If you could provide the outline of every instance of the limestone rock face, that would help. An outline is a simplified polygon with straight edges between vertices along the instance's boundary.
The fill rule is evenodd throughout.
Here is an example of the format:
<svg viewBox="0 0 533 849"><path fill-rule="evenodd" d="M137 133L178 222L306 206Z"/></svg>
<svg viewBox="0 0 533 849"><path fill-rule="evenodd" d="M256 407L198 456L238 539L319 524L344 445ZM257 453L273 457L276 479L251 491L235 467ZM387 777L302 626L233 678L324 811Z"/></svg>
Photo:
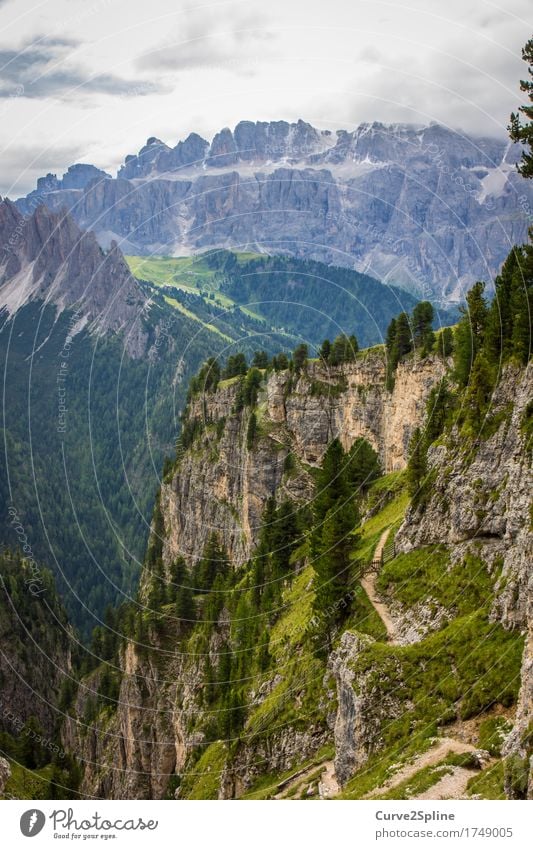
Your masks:
<svg viewBox="0 0 533 849"><path fill-rule="evenodd" d="M533 709L533 535L531 523L531 494L533 490L533 474L525 424L533 395L533 368L531 364L524 370L508 365L492 397L491 412L496 422L494 435L465 449L457 438L430 451L429 461L436 474L431 497L423 510L409 510L396 538L397 549L403 552L424 544L443 542L449 546L454 559L459 559L467 549L477 550L484 559L501 572L491 616L510 629L519 629L526 634L521 676L521 684L515 724L505 748L506 753L524 759L532 758L530 731ZM533 761L529 768L528 795L533 798ZM512 784L507 781L507 791L513 795Z"/></svg>
<svg viewBox="0 0 533 849"><path fill-rule="evenodd" d="M361 649L371 641L371 637L346 631L342 636L339 647L329 655L328 665L335 678L337 690L337 710L334 730L335 752L335 774L340 784L344 784L358 768L364 764L372 752L380 748L380 730L385 719L389 721L400 714L404 708L392 693L385 699L376 700L373 696L370 673L356 677L352 665Z"/></svg>
<svg viewBox="0 0 533 849"><path fill-rule="evenodd" d="M4 795L4 790L7 782L11 774L11 770L10 766L8 762L4 757L0 757L0 796Z"/></svg>
<svg viewBox="0 0 533 849"><path fill-rule="evenodd" d="M310 467L319 464L330 440L337 435L348 449L358 436L365 436L378 451L386 469L404 468L408 441L415 427L423 424L425 404L432 387L441 379L446 366L440 359L408 360L399 366L393 392L386 390L384 355L371 350L350 364L328 369L313 361L298 376L288 371L269 374L261 386L256 407L257 432L252 445L248 444L249 407L240 408L238 380L222 382L216 392L192 397L186 423L197 423L197 435L178 458L173 477L162 484L160 502L163 525L163 561L167 568L179 554L194 567L212 530L217 530L235 564L246 562L257 540L263 508L270 495L286 492L300 502L313 497ZM424 508L410 511L396 538L397 549L404 551L432 543L446 544L455 563L474 545L499 577L491 617L507 627L528 631L516 720L504 752L523 766L531 756L529 730L532 696L532 600L530 507L531 473L524 423L532 393L532 371L508 366L493 396L491 435L466 448L454 435L430 452L435 487ZM87 761L82 792L115 798L161 798L171 793L170 776L185 775L197 762L197 750L207 751L209 707L204 698L205 681L216 676L220 657L233 640L228 610L223 608L208 640L197 654L181 656L178 641L163 641L151 627L141 641L130 639L120 657L122 676L118 709L110 718L101 713L93 730L85 731L83 721L87 697L98 688L98 681L85 681L79 692L76 710L65 726L65 741ZM260 775L293 770L333 740L335 747L335 775L341 786L384 745L384 728L413 708L397 688L381 688L374 668L358 661L374 639L349 629L339 635L317 695L319 719L305 727L288 721L265 730L250 723L230 758L226 748L220 775L216 774L215 793L222 799L241 797ZM417 642L452 616L449 609L436 609L429 596L416 608L394 607L399 645ZM284 683L282 666L249 695L251 707L261 707ZM390 653L387 675L401 680L401 658ZM140 597L145 600L151 575L144 574ZM507 779L509 796L517 787Z"/></svg>
<svg viewBox="0 0 533 849"><path fill-rule="evenodd" d="M509 146L506 139L469 137L433 123L429 126L362 124L353 131L319 131L302 120L295 123L242 121L232 130L224 127L210 143L194 133L173 148L152 137L136 156L129 155L115 179L89 166L74 165L60 181L53 174L41 179L37 191L17 201L21 212L30 214L38 201L58 210L67 206L81 226L94 230L104 247L114 238L131 254L182 254L208 248L249 246L257 250L347 266L441 302L455 302L476 279L493 279L512 245L527 241L527 217L524 212L532 203L531 189L513 168L520 155L519 145Z"/></svg>
<svg viewBox="0 0 533 849"><path fill-rule="evenodd" d="M218 532L234 562L245 563L257 541L265 503L278 489L301 503L312 497L312 481L304 465L319 466L330 441L337 436L347 451L358 437L365 437L379 454L386 471L405 468L409 440L413 431L423 420L427 396L444 372L445 364L437 358L401 363L393 392L386 390L384 355L377 353L331 369L314 362L297 378L287 372L271 373L259 397L259 435L251 451L245 446L249 410L233 413L237 392L237 383L232 384L193 402L188 416L207 425L193 450L185 453L171 482L161 485L161 506L165 527L164 558L169 563L180 555L191 561L199 559L210 532ZM296 457L296 469L289 474L283 472L288 455Z"/></svg>

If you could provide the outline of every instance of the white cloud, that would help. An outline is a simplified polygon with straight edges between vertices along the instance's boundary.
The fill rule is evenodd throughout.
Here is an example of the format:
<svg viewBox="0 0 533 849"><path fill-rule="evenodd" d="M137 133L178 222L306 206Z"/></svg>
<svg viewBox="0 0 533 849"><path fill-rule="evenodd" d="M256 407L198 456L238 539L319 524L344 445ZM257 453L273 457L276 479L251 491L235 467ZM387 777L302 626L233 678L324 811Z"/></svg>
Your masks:
<svg viewBox="0 0 533 849"><path fill-rule="evenodd" d="M19 45L33 46L37 79L31 100L27 97L4 98L5 110L0 123L0 170L4 187L18 177L20 186L29 191L34 174L33 166L26 171L23 158L5 158L3 148L24 150L28 140L38 138L43 150L76 148L82 158L108 170L142 146L148 136L156 135L172 144L194 130L208 138L223 126L232 126L242 119L267 120L303 118L322 128L352 127L363 120L438 122L474 133L504 133L509 114L523 100L518 81L526 72L519 53L531 32L529 0L507 0L504 9L487 0L410 0L406 5L383 0L269 0L268 6L263 0L151 0L149 4L118 0L50 0L35 7L35 0L0 4L0 48L5 50L7 87L14 85L33 71ZM48 32L48 43L35 43L36 33Z"/></svg>

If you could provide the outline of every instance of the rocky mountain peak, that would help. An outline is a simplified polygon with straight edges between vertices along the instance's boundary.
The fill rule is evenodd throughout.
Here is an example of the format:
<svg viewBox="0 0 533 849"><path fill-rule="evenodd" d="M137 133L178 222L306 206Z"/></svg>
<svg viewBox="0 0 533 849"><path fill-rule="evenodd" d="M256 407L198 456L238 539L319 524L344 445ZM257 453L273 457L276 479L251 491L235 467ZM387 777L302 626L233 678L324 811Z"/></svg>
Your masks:
<svg viewBox="0 0 533 849"><path fill-rule="evenodd" d="M132 254L188 254L196 250L249 244L259 251L288 253L302 259L342 264L443 304L458 302L475 279L486 279L489 288L512 244L521 244L527 237L527 204L532 205L531 189L513 167L521 150L503 138L473 136L435 123L424 126L402 124L364 123L352 130L320 131L301 119L296 122L241 120L233 130L226 126L209 142L194 132L173 147L152 136L136 156L128 155L115 180L98 171L83 189L74 188L90 177L87 166L73 166L60 182L52 173L40 181L38 190L16 202L22 214L30 214L40 201L57 210L66 205L82 228L93 229L105 247L113 237ZM283 223L284 240L280 246L280 219Z"/></svg>
<svg viewBox="0 0 533 849"><path fill-rule="evenodd" d="M12 202L5 200L0 206L0 306L12 314L30 300L40 300L55 304L60 309L76 307L81 326L90 322L98 332L129 330L127 342L131 355L140 354L142 347L142 333L136 325L145 300L138 284L132 276L115 242L106 254L99 246L94 233L82 231L66 211L54 212L44 205L40 205L30 217L23 216Z"/></svg>

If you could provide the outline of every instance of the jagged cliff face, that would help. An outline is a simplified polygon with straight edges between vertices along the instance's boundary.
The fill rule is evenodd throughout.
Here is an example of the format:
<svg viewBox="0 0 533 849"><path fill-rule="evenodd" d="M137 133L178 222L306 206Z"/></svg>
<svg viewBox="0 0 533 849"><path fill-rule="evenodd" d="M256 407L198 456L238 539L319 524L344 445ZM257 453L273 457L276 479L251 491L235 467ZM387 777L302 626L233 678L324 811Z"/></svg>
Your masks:
<svg viewBox="0 0 533 849"><path fill-rule="evenodd" d="M386 471L403 469L406 465L408 444L414 429L422 422L429 393L445 372L445 364L437 357L399 365L393 392L387 391L384 353L367 353L355 362L343 366L326 368L318 363L311 363L303 374L294 377L290 371L270 374L260 393L258 410L260 437L252 452L246 449L248 411L238 414L233 413L238 390L238 383L221 388L213 395L194 399L188 416L208 425L200 442L181 459L172 481L161 486L161 504L165 525L165 561L170 562L180 554L193 561L200 557L210 531L217 531L235 563L245 563L256 544L266 501L276 493L301 503L312 498L313 484L306 466L319 466L329 442L338 437L347 451L358 437L366 438L378 453ZM284 471L289 456L295 458L296 467L288 473ZM221 437L217 433L217 425L221 426Z"/></svg>
<svg viewBox="0 0 533 849"><path fill-rule="evenodd" d="M108 179L104 172L91 173L90 166L75 166L60 180L49 174L34 193L16 202L26 215L40 201L57 210L66 205L81 225L94 230L105 247L115 238L128 254L184 254L204 248L248 246L257 250L346 265L439 301L457 301L470 283L496 274L510 246L526 240L529 191L513 168L521 151L504 140L468 137L435 124L423 128L405 125L362 124L352 132L320 132L305 122L242 122L232 131L225 127L210 143L193 133L173 148L151 137L137 156L128 156L116 179Z"/></svg>
<svg viewBox="0 0 533 849"><path fill-rule="evenodd" d="M531 463L531 400L533 396L533 368L530 362L526 370L507 364L492 398L490 414L496 430L492 436L465 450L453 436L444 444L433 447L429 453L429 463L436 475L431 498L423 510L410 510L396 538L397 547L405 552L424 544L446 542L457 559L470 547L480 551L484 560L500 573L491 615L494 621L500 621L506 629L520 630L526 635L521 676L521 686L514 729L506 745L507 754L517 753L522 758L530 759L528 796L533 797L533 756L531 738L531 723L533 719L533 540L532 510L533 475Z"/></svg>
<svg viewBox="0 0 533 849"><path fill-rule="evenodd" d="M5 199L0 205L0 308L5 307L11 316L31 300L39 300L56 305L60 310L75 306L79 319L76 326L78 330L89 323L100 332L125 332L125 348L131 356L139 357L145 351L147 338L139 319L146 300L137 282L132 276L116 244L105 255L99 246L93 233L82 232L70 215L52 212L42 204L26 219L14 205Z"/></svg>
<svg viewBox="0 0 533 849"><path fill-rule="evenodd" d="M250 408L235 412L238 382L222 383L215 393L194 397L188 409L188 420L200 419L206 427L179 460L171 481L162 484L159 502L164 525L163 560L168 568L180 553L193 565L200 558L210 532L217 530L235 565L245 562L257 542L266 501L273 495L303 503L312 500L314 489L310 468L319 464L329 442L338 435L347 450L358 436L365 436L392 468L404 468L409 434L422 421L427 394L443 373L445 366L438 358L401 364L393 393L385 389L385 364L382 352L370 353L351 363L328 370L314 362L298 377L288 372L270 373L260 391L256 410L260 429L251 449L246 447ZM206 673L206 657L181 655L168 645L177 645L179 628L174 641L167 634L163 644L153 631L146 636L148 647L131 640L120 654L122 678L118 708L114 714L102 713L89 728L83 721L89 699L94 699L99 685L97 672L79 690L74 715L64 727L65 744L79 753L86 766L82 792L97 796L136 798L160 798L166 794L170 776L195 771L194 753L207 742L209 712L201 698ZM220 773L218 798L238 797L264 772L292 770L334 738L336 696L333 677L324 668L320 675L326 675L317 716L308 719L306 726L275 726L266 737L258 731L245 733L242 744ZM208 656L214 670L231 642L228 614L224 607L210 636ZM250 696L251 715L283 685L285 676L272 673ZM147 569L141 579L141 598L146 604L153 575ZM287 456L294 458L287 472Z"/></svg>
<svg viewBox="0 0 533 849"><path fill-rule="evenodd" d="M150 626L144 635L129 640L120 651L121 687L116 711L102 710L86 728L87 703L99 688L99 669L81 684L73 714L64 728L64 741L86 763L82 792L116 799L174 796L177 776L183 777L178 797L239 798L268 774L280 793L279 775L303 772L303 793L331 796L389 756L392 776L400 754L420 733L428 746L435 734L434 751L469 753L472 764L462 786L491 760L477 743L477 727L485 715L515 722L502 750L505 758L523 771L531 754L531 463L526 444L533 372L508 366L493 396L491 432L461 452L455 431L433 445L428 456L434 487L424 505L408 511L395 539L396 551L381 598L386 619L347 618L327 659L318 662L305 638L312 616L313 566L299 556L294 579L283 597L283 614L271 627L272 665L249 686L244 727L232 744L213 737L211 709L204 693L225 652L238 650L235 624L225 603L203 643L199 632L192 642L183 643L182 626L167 612L163 632ZM251 448L246 445L250 408L235 411L237 381L222 383L216 392L193 397L187 416L203 421L203 428L177 462L174 476L161 487L165 571L180 553L194 568L210 530L219 530L235 564L246 562L258 535L262 509L271 494L304 502L313 497L312 467L320 462L328 441L338 435L347 449L359 435L373 443L388 469L403 469L410 433L424 421L425 400L446 367L439 359L404 362L398 369L393 393L386 392L383 356L371 350L352 363L327 371L314 362L298 377L287 372L271 373L263 384L255 409L259 428ZM405 494L391 489L369 513L370 530L362 534L375 540L403 514ZM505 790L511 796L532 792L530 775L528 789L508 775ZM336 779L333 791L324 779L315 785L305 777L316 774L316 764ZM141 584L140 603L147 604L154 575L146 568ZM418 556L398 573L400 560ZM363 584L370 598L376 589Z"/></svg>

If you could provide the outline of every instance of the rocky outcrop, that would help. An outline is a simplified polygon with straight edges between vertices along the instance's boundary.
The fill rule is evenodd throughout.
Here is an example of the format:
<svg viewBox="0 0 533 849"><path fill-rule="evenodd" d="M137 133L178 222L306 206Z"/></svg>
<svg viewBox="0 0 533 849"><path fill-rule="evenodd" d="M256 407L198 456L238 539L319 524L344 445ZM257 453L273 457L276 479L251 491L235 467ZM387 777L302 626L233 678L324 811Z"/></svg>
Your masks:
<svg viewBox="0 0 533 849"><path fill-rule="evenodd" d="M455 615L452 605L444 608L427 596L414 607L395 605L399 637L385 643L350 626L334 635L334 650L322 662L297 639L291 645L290 635L308 627L309 600L299 596L291 601L299 618L270 633L271 647L286 644L286 656L255 678L241 706L245 716L237 739L223 741L214 725L207 693L220 668L220 655L238 649L229 600L208 632L192 630L192 642L183 644L181 626L167 606L160 629L142 619L144 632L128 639L119 656L121 686L116 710L99 710L96 720L86 729L87 700L99 690L98 673L82 682L73 714L63 731L66 745L81 753L86 764L82 792L114 798L159 798L181 794L177 781L210 775L209 796L222 799L241 797L261 776L276 776L297 769L328 743L335 742L335 777L342 786L367 762L385 751L391 727L407 735L424 724L461 718L460 708L473 684L463 673L443 694L419 693L411 678L426 666L430 683L441 670L431 666L436 655L432 641ZM235 565L246 563L258 536L262 512L270 494L282 499L284 492L300 503L313 496L311 467L319 464L330 440L337 435L348 449L358 436L365 436L378 451L387 469L404 468L410 435L423 421L427 397L446 369L441 359L407 360L398 367L393 392L387 391L384 354L374 350L361 353L354 362L328 369L312 360L299 375L290 370L265 374L255 408L257 431L250 441L250 408L242 405L238 378L222 382L215 392L197 393L191 398L185 423L187 450L179 449L174 474L162 484L159 507L163 523L163 581L179 554L192 566L201 556L210 531L218 531ZM434 487L424 505L410 511L396 538L397 549L404 552L433 543L446 544L454 565L475 544L492 571L496 588L489 627L526 630L531 619L530 461L526 446L526 425L531 395L532 372L509 365L494 394L486 435L476 442L459 441L455 432L434 445L429 460ZM525 769L529 769L532 670L529 641L524 656L517 719L504 751L509 765L506 790L510 796L531 793ZM140 603L147 608L154 575L146 568L141 584ZM450 639L450 661L455 670L463 659L461 642ZM288 667L294 660L303 667L301 677L289 678ZM314 585L310 566L302 575L306 593ZM244 570L237 572L240 588L249 578Z"/></svg>
<svg viewBox="0 0 533 849"><path fill-rule="evenodd" d="M351 267L441 302L457 301L474 280L493 278L508 253L508 246L527 240L527 209L532 203L531 190L513 169L521 150L502 139L469 137L436 124L424 127L404 125L362 124L353 131L318 131L307 123L241 121L233 131L225 127L209 143L195 133L172 148L152 136L136 156L129 155L114 181L100 171L87 183L89 166L73 166L83 172L67 173L60 182L52 174L41 180L38 191L16 202L25 215L34 210L35 196L55 210L67 206L82 227L93 229L105 247L115 238L126 252L136 254L181 254L204 248L247 246L270 253L281 253Z"/></svg>
<svg viewBox="0 0 533 849"><path fill-rule="evenodd" d="M249 411L234 412L238 389L237 382L194 400L188 412L189 421L197 420L204 429L191 451L181 458L172 481L162 485L160 501L165 527L164 557L169 564L180 554L193 561L200 557L210 532L218 532L234 562L245 563L256 543L266 500L277 492L303 504L312 497L313 485L304 465L319 466L329 442L337 436L347 451L358 437L365 437L380 455L384 468L388 471L405 468L409 440L415 427L423 421L428 394L444 373L445 365L438 357L407 361L398 367L396 382L392 393L386 389L384 353L366 353L352 363L330 369L312 361L305 372L295 377L290 371L270 373L260 394L258 407L259 433L252 451L246 448L246 436ZM295 469L285 472L288 456L295 458Z"/></svg>
<svg viewBox="0 0 533 849"><path fill-rule="evenodd" d="M533 476L531 464L531 400L533 396L533 369L531 364L524 370L511 364L507 366L492 396L489 425L493 435L471 442L460 441L455 433L446 442L430 449L428 460L435 476L430 497L422 508L409 510L396 538L396 550L407 551L427 543L444 542L450 548L452 559L458 560L467 549L476 550L499 576L491 616L508 629L518 629L526 633L521 675L521 684L515 724L503 752L509 756L516 756L528 778L522 780L521 791L533 798L533 751L531 733L533 694L533 531L531 523ZM512 798L517 792L512 779L507 773L506 790Z"/></svg>
<svg viewBox="0 0 533 849"><path fill-rule="evenodd" d="M355 770L362 766L371 754L380 748L383 723L401 715L406 707L392 693L377 700L373 691L372 672L357 676L352 667L360 651L373 640L369 637L347 631L341 637L339 647L329 655L328 666L334 676L337 689L337 711L334 729L335 753L335 774L340 784L344 784L353 774Z"/></svg>
<svg viewBox="0 0 533 849"><path fill-rule="evenodd" d="M146 347L146 335L141 322L141 313L145 306L145 298L136 280L132 277L121 253L115 243L106 254L100 248L93 233L82 232L69 214L52 212L42 204L26 219L13 204L7 200L0 203L0 308L5 307L11 315L32 299L57 305L58 309L75 308L78 321L76 328L91 324L97 332L124 332L126 349L131 356L139 357Z"/></svg>
<svg viewBox="0 0 533 849"><path fill-rule="evenodd" d="M4 757L0 757L0 797L4 794L6 784L9 779L11 774L11 770L10 766L8 762Z"/></svg>
<svg viewBox="0 0 533 849"><path fill-rule="evenodd" d="M466 546L474 544L482 548L484 558L502 568L494 614L507 627L525 627L527 623L526 603L531 572L533 538L530 525L531 494L533 487L533 477L525 424L533 391L533 370L530 365L525 371L509 364L493 394L486 428L494 431L491 436L472 441L460 439L454 432L445 444L438 444L430 449L427 462L434 475L430 497L422 507L409 510L396 538L397 549L403 551L433 543L445 543L460 556Z"/></svg>

